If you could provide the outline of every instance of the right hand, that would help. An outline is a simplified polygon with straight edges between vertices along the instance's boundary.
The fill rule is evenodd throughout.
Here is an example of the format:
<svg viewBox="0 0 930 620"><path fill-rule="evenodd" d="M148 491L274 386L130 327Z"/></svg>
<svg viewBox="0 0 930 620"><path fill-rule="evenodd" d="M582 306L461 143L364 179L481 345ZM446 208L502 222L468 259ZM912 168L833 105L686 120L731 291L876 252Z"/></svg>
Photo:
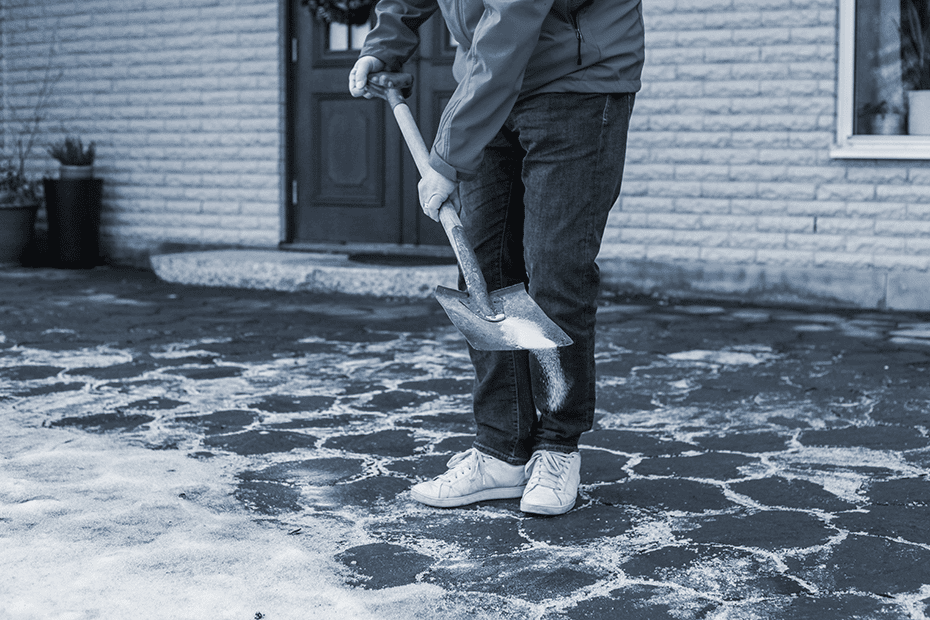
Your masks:
<svg viewBox="0 0 930 620"><path fill-rule="evenodd" d="M359 97L372 98L373 95L365 92L365 87L367 83L369 75L375 73L382 71L386 66L384 62L373 56L362 56L356 62L349 76L349 91L355 97Z"/></svg>

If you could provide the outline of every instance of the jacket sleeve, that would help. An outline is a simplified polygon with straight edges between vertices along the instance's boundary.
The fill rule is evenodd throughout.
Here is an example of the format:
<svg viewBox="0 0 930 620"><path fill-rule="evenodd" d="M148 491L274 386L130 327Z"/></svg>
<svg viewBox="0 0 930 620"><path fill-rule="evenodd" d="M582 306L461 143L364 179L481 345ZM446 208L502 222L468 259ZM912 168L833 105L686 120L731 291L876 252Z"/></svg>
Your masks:
<svg viewBox="0 0 930 620"><path fill-rule="evenodd" d="M479 21L472 41L465 55L464 73L442 115L430 156L430 164L438 172L455 181L466 180L475 174L482 158L483 149L493 138L504 124L520 93L527 65L538 42L543 22L552 7L553 0L485 0L483 14Z"/></svg>
<svg viewBox="0 0 930 620"><path fill-rule="evenodd" d="M376 5L376 25L367 35L360 56L372 55L385 63L387 71L396 72L401 71L403 65L414 53L420 43L418 29L438 8L437 0L380 0Z"/></svg>

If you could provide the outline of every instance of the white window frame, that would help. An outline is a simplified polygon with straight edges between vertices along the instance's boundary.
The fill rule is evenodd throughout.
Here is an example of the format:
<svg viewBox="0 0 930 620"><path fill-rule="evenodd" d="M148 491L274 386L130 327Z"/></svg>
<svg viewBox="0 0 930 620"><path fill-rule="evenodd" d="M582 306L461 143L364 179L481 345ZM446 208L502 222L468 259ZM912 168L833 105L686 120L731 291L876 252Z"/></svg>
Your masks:
<svg viewBox="0 0 930 620"><path fill-rule="evenodd" d="M853 135L854 110L855 32L855 8L856 0L839 0L839 17L836 131L836 142L830 150L830 157L838 159L930 159L930 136L899 136Z"/></svg>

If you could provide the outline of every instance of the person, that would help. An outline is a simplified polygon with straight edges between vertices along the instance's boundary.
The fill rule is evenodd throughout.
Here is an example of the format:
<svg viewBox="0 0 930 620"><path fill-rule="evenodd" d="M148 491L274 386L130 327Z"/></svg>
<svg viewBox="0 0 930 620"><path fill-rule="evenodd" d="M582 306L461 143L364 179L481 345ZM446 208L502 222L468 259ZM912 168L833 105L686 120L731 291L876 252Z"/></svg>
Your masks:
<svg viewBox="0 0 930 620"><path fill-rule="evenodd" d="M601 279L596 260L610 209L619 196L629 123L636 92L640 89L645 44L641 0L380 0L376 6L376 21L348 78L351 95L364 97L368 76L382 70L397 72L419 45L418 29L438 8L458 46L452 72L458 84L442 115L430 153L430 168L417 185L423 212L436 221L442 203L452 197L491 291L522 282L541 309L572 338L574 344L558 349L556 360L565 392L555 399L538 356L527 351L469 351L476 375L472 400L477 433L471 449L450 459L446 473L412 487L412 498L428 505L452 508L490 499L519 498L522 512L549 515L563 514L575 506L580 478L579 437L593 426L595 407L594 321Z"/></svg>

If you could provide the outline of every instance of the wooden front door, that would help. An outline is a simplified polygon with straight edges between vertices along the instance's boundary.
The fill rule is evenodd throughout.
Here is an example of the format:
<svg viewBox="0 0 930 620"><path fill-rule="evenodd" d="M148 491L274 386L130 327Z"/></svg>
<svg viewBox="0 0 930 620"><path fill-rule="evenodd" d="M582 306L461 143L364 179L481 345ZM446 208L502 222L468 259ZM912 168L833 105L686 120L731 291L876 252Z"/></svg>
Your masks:
<svg viewBox="0 0 930 620"><path fill-rule="evenodd" d="M389 108L381 99L354 99L348 92L348 76L370 27L321 23L297 0L291 0L291 32L289 100L288 173L290 184L288 239L292 244L385 244L442 245L447 243L441 227L424 216L418 206L416 186L419 177ZM408 102L429 145L442 110L455 87L451 69L455 49L438 12L420 31L422 43L416 55L403 68L415 78L415 91Z"/></svg>

